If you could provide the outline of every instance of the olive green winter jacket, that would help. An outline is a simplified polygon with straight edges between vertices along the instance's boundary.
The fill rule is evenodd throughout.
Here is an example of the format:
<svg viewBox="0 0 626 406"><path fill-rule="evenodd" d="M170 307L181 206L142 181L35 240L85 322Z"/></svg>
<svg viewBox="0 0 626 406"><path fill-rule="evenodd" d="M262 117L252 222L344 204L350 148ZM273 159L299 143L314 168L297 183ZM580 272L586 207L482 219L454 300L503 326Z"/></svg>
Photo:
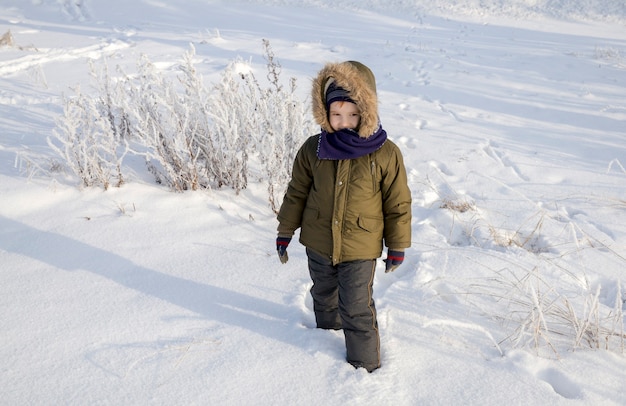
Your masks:
<svg viewBox="0 0 626 406"><path fill-rule="evenodd" d="M399 149L392 141L388 140L376 152L355 159L341 160L319 160L317 154L318 136L312 136L305 142L295 158L291 180L278 215L279 225L278 230L280 235L291 236L296 229L301 228L300 242L307 247L332 259L333 264L355 260L381 257L383 242L392 249L403 249L411 246L411 197L402 156Z"/></svg>

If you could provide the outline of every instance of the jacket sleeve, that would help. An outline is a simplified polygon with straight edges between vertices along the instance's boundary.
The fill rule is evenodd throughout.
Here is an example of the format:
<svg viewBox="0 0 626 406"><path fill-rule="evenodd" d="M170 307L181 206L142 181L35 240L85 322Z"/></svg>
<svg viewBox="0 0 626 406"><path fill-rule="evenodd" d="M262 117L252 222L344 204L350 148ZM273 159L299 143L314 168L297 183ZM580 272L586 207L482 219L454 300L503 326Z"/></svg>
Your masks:
<svg viewBox="0 0 626 406"><path fill-rule="evenodd" d="M401 152L398 147L394 145L387 167L382 180L381 187L383 202L384 230L384 235L385 245L390 248L399 249L407 248L411 246L411 194L408 184L407 176Z"/></svg>
<svg viewBox="0 0 626 406"><path fill-rule="evenodd" d="M315 158L316 145L312 145L317 142L317 137L310 137L303 145L298 152L294 161L292 172L292 176L283 199L277 218L279 222L278 229L278 234L282 236L292 236L296 230L301 226L302 216L313 180L312 166Z"/></svg>

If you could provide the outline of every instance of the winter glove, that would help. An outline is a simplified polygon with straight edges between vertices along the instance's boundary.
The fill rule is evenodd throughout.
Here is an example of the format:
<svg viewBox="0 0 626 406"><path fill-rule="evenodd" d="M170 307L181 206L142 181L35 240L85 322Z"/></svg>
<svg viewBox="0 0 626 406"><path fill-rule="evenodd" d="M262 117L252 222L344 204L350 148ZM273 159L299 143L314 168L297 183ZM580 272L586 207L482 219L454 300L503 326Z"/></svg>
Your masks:
<svg viewBox="0 0 626 406"><path fill-rule="evenodd" d="M288 261L288 257L287 248L291 240L291 237L282 237L278 236L276 240L277 253L282 264L284 264Z"/></svg>
<svg viewBox="0 0 626 406"><path fill-rule="evenodd" d="M389 249L388 252L387 257L385 260L386 268L385 273L393 272L397 267L401 265L404 259L404 251L398 250Z"/></svg>

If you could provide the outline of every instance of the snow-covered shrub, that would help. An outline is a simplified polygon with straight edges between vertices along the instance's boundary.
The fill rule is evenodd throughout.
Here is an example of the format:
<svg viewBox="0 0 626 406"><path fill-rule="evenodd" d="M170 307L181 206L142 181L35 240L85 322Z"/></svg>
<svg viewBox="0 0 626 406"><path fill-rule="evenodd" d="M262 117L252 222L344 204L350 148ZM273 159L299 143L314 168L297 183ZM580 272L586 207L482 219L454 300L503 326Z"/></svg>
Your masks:
<svg viewBox="0 0 626 406"><path fill-rule="evenodd" d="M64 102L64 115L58 119L57 129L53 131L53 136L48 138L48 145L61 156L69 167L79 178L85 187L98 186L108 189L111 185L119 186L125 181L122 172L122 161L128 150L128 144L117 136L106 116L102 114L102 106L100 100L84 95L78 86L75 97L65 97Z"/></svg>
<svg viewBox="0 0 626 406"><path fill-rule="evenodd" d="M501 304L501 314L490 314L502 322L509 331L509 335L504 341L509 341L513 348L533 348L539 355L545 345L558 358L560 347L574 350L582 348L602 349L624 353L626 338L624 327L624 301L619 280L615 285L613 303L601 303L600 297L604 290L611 290L611 286L592 288L588 287L582 292L551 284L543 275L550 272L548 262L543 262L531 269L515 266L507 267L495 272L493 277L473 286L473 292L493 298Z"/></svg>
<svg viewBox="0 0 626 406"><path fill-rule="evenodd" d="M9 47L13 47L14 45L14 40L10 30L9 30L1 36L0 37L0 47L5 46Z"/></svg>
<svg viewBox="0 0 626 406"><path fill-rule="evenodd" d="M243 82L238 79L237 66L239 62L235 61L230 63L222 74L220 82L215 85L208 98L208 105L204 113L209 121L211 132L211 137L205 140L201 147L208 165L218 186L229 185L238 191L246 187L248 180L248 163L251 144L253 105L254 101L247 99L240 86Z"/></svg>
<svg viewBox="0 0 626 406"><path fill-rule="evenodd" d="M195 47L184 54L176 79L167 78L146 56L141 56L134 76L118 70L120 77L115 80L110 76L106 61L99 72L92 63L91 71L96 83L97 97L91 99L80 94L65 101L65 116L60 122L56 137L65 146L65 150L55 148L87 187L97 184L89 179L94 170L84 170L83 159L77 164L74 155L82 156L81 149L97 145L109 151L117 151L114 147L133 145L132 153L143 156L148 168L158 183L166 185L175 191L193 190L227 186L238 192L246 187L250 174L250 159L257 159L262 181L267 182L270 206L275 212L289 178L292 162L304 136L312 131L303 103L295 96L296 82L292 77L286 89L280 82L280 65L275 59L268 41L264 40L263 44L267 62L267 86L261 85L249 65L240 60L231 62L222 74L220 82L208 88L194 66ZM121 181L121 160L110 152L109 157L117 170ZM92 158L87 162L99 162L108 157L100 153L98 161Z"/></svg>
<svg viewBox="0 0 626 406"><path fill-rule="evenodd" d="M279 81L281 69L280 64L276 61L268 40L263 40L265 55L267 62L267 78L270 86L263 88L252 73L244 75L249 93L249 99L255 102L253 120L255 149L259 154L263 177L267 185L268 194L271 208L277 212L291 174L292 165L296 154L303 139L314 130L311 118L305 113L306 107L296 96L296 80L292 78L287 89Z"/></svg>
<svg viewBox="0 0 626 406"><path fill-rule="evenodd" d="M210 187L210 180L200 155L197 138L209 137L192 117L195 104L188 104L186 99L181 95L174 82L165 77L146 56L142 56L137 68L137 75L133 77L126 74L124 81L125 93L123 99L117 102L128 121L128 133L141 146L134 152L145 157L147 167L154 176L157 183L164 184L176 191L194 190Z"/></svg>

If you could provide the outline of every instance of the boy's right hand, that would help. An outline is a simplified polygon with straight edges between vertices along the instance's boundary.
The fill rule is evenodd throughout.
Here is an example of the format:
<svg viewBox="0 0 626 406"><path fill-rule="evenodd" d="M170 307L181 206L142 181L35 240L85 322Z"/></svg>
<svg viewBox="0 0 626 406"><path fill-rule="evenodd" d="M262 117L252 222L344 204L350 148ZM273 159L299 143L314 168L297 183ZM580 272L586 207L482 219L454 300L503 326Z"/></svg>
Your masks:
<svg viewBox="0 0 626 406"><path fill-rule="evenodd" d="M288 257L287 248L291 240L291 237L282 237L278 236L276 240L277 252L280 260L282 264L283 264L287 263L288 259Z"/></svg>

